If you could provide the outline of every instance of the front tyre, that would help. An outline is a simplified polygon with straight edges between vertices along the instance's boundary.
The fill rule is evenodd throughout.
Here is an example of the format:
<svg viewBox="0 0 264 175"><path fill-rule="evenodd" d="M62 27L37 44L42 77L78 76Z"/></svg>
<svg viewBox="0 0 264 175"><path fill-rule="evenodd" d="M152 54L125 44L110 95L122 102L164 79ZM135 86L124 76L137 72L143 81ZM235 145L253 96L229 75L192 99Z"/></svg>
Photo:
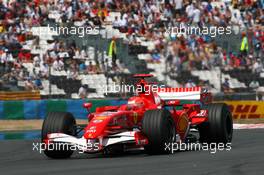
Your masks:
<svg viewBox="0 0 264 175"><path fill-rule="evenodd" d="M176 130L174 122L169 111L165 109L157 109L153 110L150 110L145 112L142 124L142 129L143 133L147 136L149 143L149 144L145 146L145 151L149 154L167 154L171 152L169 149L166 149L166 145L171 144L175 141L176 135Z"/></svg>
<svg viewBox="0 0 264 175"><path fill-rule="evenodd" d="M62 133L74 136L76 135L76 126L75 128L76 123L75 119L71 113L65 112L50 112L45 119L42 126L41 141L44 142L44 139L46 139L48 134L53 133ZM46 149L44 150L44 154L49 157L52 158L58 159L63 158L68 158L72 155L73 151L71 150L69 145L64 146L63 144L63 148L62 150L60 146L59 149L49 149L51 150Z"/></svg>

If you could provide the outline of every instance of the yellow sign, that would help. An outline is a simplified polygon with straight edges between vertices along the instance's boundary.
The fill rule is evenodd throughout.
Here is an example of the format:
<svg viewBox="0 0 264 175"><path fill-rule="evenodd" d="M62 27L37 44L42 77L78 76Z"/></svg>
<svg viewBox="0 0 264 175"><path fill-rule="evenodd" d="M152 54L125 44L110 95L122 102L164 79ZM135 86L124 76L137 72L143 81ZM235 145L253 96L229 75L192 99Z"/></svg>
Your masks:
<svg viewBox="0 0 264 175"><path fill-rule="evenodd" d="M251 119L264 118L264 102L260 101L224 101L229 107L234 119Z"/></svg>

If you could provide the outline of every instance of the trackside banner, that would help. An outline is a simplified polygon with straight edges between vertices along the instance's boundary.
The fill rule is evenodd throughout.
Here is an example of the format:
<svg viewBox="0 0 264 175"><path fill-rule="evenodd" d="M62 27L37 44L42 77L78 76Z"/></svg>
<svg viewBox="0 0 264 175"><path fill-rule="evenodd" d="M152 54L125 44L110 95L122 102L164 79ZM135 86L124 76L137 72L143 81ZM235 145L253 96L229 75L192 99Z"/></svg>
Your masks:
<svg viewBox="0 0 264 175"><path fill-rule="evenodd" d="M232 113L234 119L251 119L264 118L264 102L262 101L224 101L229 107Z"/></svg>
<svg viewBox="0 0 264 175"><path fill-rule="evenodd" d="M99 100L76 100L66 99L58 100L55 99L51 100L24 100L10 101L0 101L0 119L41 119L45 118L46 114L53 111L64 111L71 112L76 118L81 119L85 119L88 113L81 105L85 102L91 102L93 105L91 112L95 111L96 107L114 105L112 106L124 104L128 102L125 100L109 100L105 99ZM229 106L232 113L234 119L251 119L264 118L264 101L223 101ZM184 100L180 102L183 104L190 103L190 101L184 101Z"/></svg>
<svg viewBox="0 0 264 175"><path fill-rule="evenodd" d="M116 106L127 103L127 101L125 100L108 100L104 99L100 100L80 100L62 99L58 100L54 99L51 100L28 100L6 101L0 101L0 119L41 119L45 118L48 112L58 111L63 112L71 112L76 118L81 119L86 119L88 114L87 110L82 107L83 103L86 102L91 102L93 105L90 112L94 112L97 107L104 106Z"/></svg>

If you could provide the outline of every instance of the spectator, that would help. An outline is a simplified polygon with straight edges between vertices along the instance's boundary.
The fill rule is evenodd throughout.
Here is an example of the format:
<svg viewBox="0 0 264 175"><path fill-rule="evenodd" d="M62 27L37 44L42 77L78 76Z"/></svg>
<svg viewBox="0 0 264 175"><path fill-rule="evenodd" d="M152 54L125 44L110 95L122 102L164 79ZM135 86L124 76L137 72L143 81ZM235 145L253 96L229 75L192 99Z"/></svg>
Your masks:
<svg viewBox="0 0 264 175"><path fill-rule="evenodd" d="M201 12L197 4L196 4L194 9L192 13L192 20L193 24L198 25L199 25L200 21Z"/></svg>
<svg viewBox="0 0 264 175"><path fill-rule="evenodd" d="M58 58L53 62L53 66L52 66L54 71L60 71L64 70L64 65L63 61L59 58Z"/></svg>
<svg viewBox="0 0 264 175"><path fill-rule="evenodd" d="M76 48L74 51L74 57L72 58L77 59L84 59L84 57L83 57L79 48Z"/></svg>
<svg viewBox="0 0 264 175"><path fill-rule="evenodd" d="M176 0L174 1L175 3L175 13L181 15L182 15L183 1L184 0Z"/></svg>
<svg viewBox="0 0 264 175"><path fill-rule="evenodd" d="M161 57L160 54L156 49L152 55L152 59L151 62L157 63L161 63L160 62Z"/></svg>
<svg viewBox="0 0 264 175"><path fill-rule="evenodd" d="M88 93L87 94L88 85L84 85L80 87L78 92L78 96L83 99L87 97Z"/></svg>
<svg viewBox="0 0 264 175"><path fill-rule="evenodd" d="M88 67L87 65L86 69L86 73L89 74L94 74L96 72L95 67L90 60Z"/></svg>
<svg viewBox="0 0 264 175"><path fill-rule="evenodd" d="M70 68L67 72L67 78L70 79L76 80L78 77L78 73L77 69L74 69Z"/></svg>
<svg viewBox="0 0 264 175"><path fill-rule="evenodd" d="M40 66L40 71L41 77L46 78L48 78L49 74L49 67L47 63L42 63Z"/></svg>
<svg viewBox="0 0 264 175"><path fill-rule="evenodd" d="M34 79L37 77L37 73L35 68L34 67L30 73L29 71L29 76Z"/></svg>
<svg viewBox="0 0 264 175"><path fill-rule="evenodd" d="M116 42L116 38L114 37L113 37L109 46L108 56L112 58L113 67L114 66L116 66L117 52Z"/></svg>
<svg viewBox="0 0 264 175"><path fill-rule="evenodd" d="M229 79L227 78L225 78L225 80L223 84L222 83L222 88L224 92L224 93L228 93L233 92L231 88L230 87Z"/></svg>
<svg viewBox="0 0 264 175"><path fill-rule="evenodd" d="M188 81L185 85L185 87L195 87L196 85L191 79L189 80Z"/></svg>
<svg viewBox="0 0 264 175"><path fill-rule="evenodd" d="M40 64L41 60L39 56L37 55L36 54L33 58L33 63L35 67L40 67Z"/></svg>
<svg viewBox="0 0 264 175"><path fill-rule="evenodd" d="M118 16L115 16L115 20L113 21L112 25L114 29L119 29L119 23Z"/></svg>
<svg viewBox="0 0 264 175"><path fill-rule="evenodd" d="M0 62L3 66L7 61L7 56L5 50L0 50Z"/></svg>
<svg viewBox="0 0 264 175"><path fill-rule="evenodd" d="M41 81L40 77L37 77L34 82L34 89L41 90L43 89L42 81Z"/></svg>
<svg viewBox="0 0 264 175"><path fill-rule="evenodd" d="M258 57L257 62L256 60L252 67L252 68L253 73L260 74L258 73L262 72L263 66L263 64L262 64L260 59Z"/></svg>
<svg viewBox="0 0 264 175"><path fill-rule="evenodd" d="M24 81L24 80L27 75L27 71L24 69L20 70L20 72L18 74L18 80L20 81Z"/></svg>
<svg viewBox="0 0 264 175"><path fill-rule="evenodd" d="M31 55L29 51L27 50L22 49L19 53L18 55L18 59L22 62L26 62L24 63L30 62L31 58Z"/></svg>
<svg viewBox="0 0 264 175"><path fill-rule="evenodd" d="M255 91L260 87L259 82L255 79L254 79L250 82L249 87L251 88Z"/></svg>
<svg viewBox="0 0 264 175"><path fill-rule="evenodd" d="M25 89L29 91L30 91L34 90L34 86L35 87L33 83L31 78L27 78L27 80L25 82Z"/></svg>
<svg viewBox="0 0 264 175"><path fill-rule="evenodd" d="M0 22L0 34L5 32L5 28L1 20Z"/></svg>
<svg viewBox="0 0 264 175"><path fill-rule="evenodd" d="M81 72L85 72L86 68L86 66L84 62L82 61L79 65L79 71Z"/></svg>
<svg viewBox="0 0 264 175"><path fill-rule="evenodd" d="M248 48L249 50L248 45L248 39L245 32L242 32L242 43L241 41L240 51L243 57L246 57L248 53Z"/></svg>

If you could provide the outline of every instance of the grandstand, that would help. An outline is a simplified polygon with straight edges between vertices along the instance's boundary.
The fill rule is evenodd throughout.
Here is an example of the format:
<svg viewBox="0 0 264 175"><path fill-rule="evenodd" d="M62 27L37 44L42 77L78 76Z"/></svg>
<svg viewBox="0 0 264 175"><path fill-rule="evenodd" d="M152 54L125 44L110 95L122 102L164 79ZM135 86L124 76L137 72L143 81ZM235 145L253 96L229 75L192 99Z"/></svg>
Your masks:
<svg viewBox="0 0 264 175"><path fill-rule="evenodd" d="M2 1L0 7L0 53L1 57L0 74L0 91L31 91L40 93L41 98L99 98L125 96L122 92L106 94L105 87L123 83L133 84L130 78L133 73L153 73L158 83L177 87L200 85L208 88L217 96L233 95L229 98L261 99L264 87L263 24L263 2L259 1L242 1L238 3L227 1L174 1L176 4L171 4L167 1L134 1L128 4L128 1L100 1L100 3L73 0L69 1L31 1ZM209 35L175 35L166 33L164 29L181 23L192 24L200 27L207 26L232 26L232 35L219 35L214 38ZM77 34L65 34L51 30L50 26L77 27L99 27L99 34L87 34L81 37ZM111 39L116 37L117 53L117 61L115 65L108 53ZM245 56L241 50L242 33L246 33L248 48ZM85 96L80 95L84 87Z"/></svg>

